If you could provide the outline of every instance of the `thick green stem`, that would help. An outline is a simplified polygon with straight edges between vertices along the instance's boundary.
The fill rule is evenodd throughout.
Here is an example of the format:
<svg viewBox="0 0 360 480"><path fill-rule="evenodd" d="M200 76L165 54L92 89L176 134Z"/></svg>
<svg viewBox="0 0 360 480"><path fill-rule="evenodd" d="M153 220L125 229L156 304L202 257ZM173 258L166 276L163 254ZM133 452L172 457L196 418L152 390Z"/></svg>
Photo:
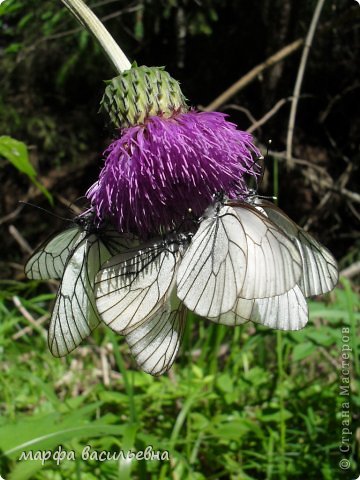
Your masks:
<svg viewBox="0 0 360 480"><path fill-rule="evenodd" d="M65 5L77 19L99 42L118 73L120 73L131 68L131 64L121 49L101 22L96 16L82 0L61 0Z"/></svg>

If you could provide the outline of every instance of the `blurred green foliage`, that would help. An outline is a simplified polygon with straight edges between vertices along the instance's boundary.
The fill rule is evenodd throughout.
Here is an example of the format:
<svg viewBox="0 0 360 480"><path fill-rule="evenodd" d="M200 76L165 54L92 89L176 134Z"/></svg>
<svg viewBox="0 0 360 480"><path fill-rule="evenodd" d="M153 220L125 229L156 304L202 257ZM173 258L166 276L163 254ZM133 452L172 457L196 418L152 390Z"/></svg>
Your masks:
<svg viewBox="0 0 360 480"><path fill-rule="evenodd" d="M310 323L303 331L283 333L250 324L233 328L216 325L201 319L189 316L182 351L170 375L155 378L131 368L132 361L123 337L115 336L109 329L99 328L84 345L63 360L52 358L47 349L45 331L42 326L23 334L15 341L12 336L29 325L11 301L15 294L29 313L38 318L47 314L49 295L33 295L38 282L29 282L27 289L16 283L4 285L0 298L0 356L3 367L0 379L1 392L0 448L3 452L1 473L9 480L40 479L149 479L255 479L330 480L342 478L338 463L342 456L339 450L342 428L342 402L349 402L353 435L351 439L351 468L343 478L355 478L359 468L359 446L355 438L360 405L358 364L354 360L359 351L360 341L355 329L360 320L359 295L351 289L339 289L324 301L310 302ZM99 462L81 459L81 453L86 444L96 451L142 450L149 444L156 450L169 450L170 461L133 461L129 465L111 461ZM351 332L352 363L351 386L348 397L339 396L340 380L336 369L341 353L344 326ZM59 444L66 451L75 450L77 461L62 461L58 467L54 461L18 461L22 451L56 450ZM111 379L110 385L104 384L102 355L106 357Z"/></svg>

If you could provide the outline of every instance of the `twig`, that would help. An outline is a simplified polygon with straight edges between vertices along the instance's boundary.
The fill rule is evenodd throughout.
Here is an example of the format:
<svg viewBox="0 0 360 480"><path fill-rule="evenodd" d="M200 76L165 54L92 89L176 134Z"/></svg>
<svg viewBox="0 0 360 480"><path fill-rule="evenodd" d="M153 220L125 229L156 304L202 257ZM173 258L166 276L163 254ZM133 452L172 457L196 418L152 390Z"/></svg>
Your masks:
<svg viewBox="0 0 360 480"><path fill-rule="evenodd" d="M5 267L10 268L23 272L24 270L24 265L19 263L13 262L4 261L0 261L0 269L2 269Z"/></svg>
<svg viewBox="0 0 360 480"><path fill-rule="evenodd" d="M334 191L339 191L337 192L343 193L346 184L350 178L353 168L353 164L348 164L344 171L339 177L337 181L333 183L329 189L315 209L312 215L308 219L304 227L303 226L304 230L308 230L315 220L319 213L330 199Z"/></svg>
<svg viewBox="0 0 360 480"><path fill-rule="evenodd" d="M0 225L1 225L7 222L15 219L21 212L25 205L21 204L13 211L1 218L0 219Z"/></svg>
<svg viewBox="0 0 360 480"><path fill-rule="evenodd" d="M320 346L319 345L319 350L323 355L336 370L338 369L338 364L336 360L332 357L324 347Z"/></svg>
<svg viewBox="0 0 360 480"><path fill-rule="evenodd" d="M350 200L357 203L360 203L360 194L347 190L349 189L341 188L336 188L336 186L332 186L328 188L330 188L346 197Z"/></svg>
<svg viewBox="0 0 360 480"><path fill-rule="evenodd" d="M331 111L336 103L342 99L345 95L360 87L360 83L356 81L353 85L349 86L343 90L343 91L332 98L329 103L325 110L320 114L319 119L319 123L323 123L331 112Z"/></svg>
<svg viewBox="0 0 360 480"><path fill-rule="evenodd" d="M63 195L58 194L56 196L60 202L61 203L69 210L72 212L73 212L78 215L79 215L84 211L76 205L75 204L74 202L71 202L62 196Z"/></svg>
<svg viewBox="0 0 360 480"><path fill-rule="evenodd" d="M360 274L360 261L357 261L348 267L340 271L340 276L345 277L349 279L354 277Z"/></svg>
<svg viewBox="0 0 360 480"><path fill-rule="evenodd" d="M100 353L102 372L103 382L105 386L109 386L110 384L110 373L109 362L108 362L106 353L104 348L100 348Z"/></svg>
<svg viewBox="0 0 360 480"><path fill-rule="evenodd" d="M309 168L316 170L320 173L323 174L325 173L325 169L322 167L312 163L309 161L304 159L294 158L293 156L293 162L296 164L303 165ZM281 161L285 161L286 159L286 152L279 152L271 150L269 150L269 155L275 157ZM261 149L266 149L266 147L261 145Z"/></svg>
<svg viewBox="0 0 360 480"><path fill-rule="evenodd" d="M360 215L359 213L351 203L352 202L348 201L346 203L348 207L352 213L357 219L360 223Z"/></svg>
<svg viewBox="0 0 360 480"><path fill-rule="evenodd" d="M277 113L280 108L288 102L291 98L292 97L287 97L289 98L282 99L277 102L271 110L266 113L263 117L258 120L253 122L253 123L246 131L250 133L251 133L259 128L264 124L272 117Z"/></svg>
<svg viewBox="0 0 360 480"><path fill-rule="evenodd" d="M268 68L283 60L299 49L304 43L304 39L302 38L293 42L280 50L260 64L255 67L237 81L207 106L202 109L205 111L211 111L216 110L225 103L237 93L246 86L258 77L258 75Z"/></svg>
<svg viewBox="0 0 360 480"><path fill-rule="evenodd" d="M356 203L360 203L360 194L351 191L345 188L335 185L340 181L340 177L336 184L330 176L323 167L314 164L307 160L294 157L291 158L294 164L304 165L305 166L320 173L321 174L321 181L318 181L319 184L322 188L338 193L342 195L351 201ZM281 161L286 161L286 152L279 152L270 150L268 155L275 157ZM261 145L260 148L265 150L265 146ZM311 177L311 179L316 178L319 180L320 177L315 177Z"/></svg>
<svg viewBox="0 0 360 480"><path fill-rule="evenodd" d="M38 323L28 311L22 304L20 300L17 296L13 296L12 299L15 306L29 323L37 329L41 331L42 335L46 338L46 333L43 328L38 325Z"/></svg>
<svg viewBox="0 0 360 480"><path fill-rule="evenodd" d="M312 43L314 35L320 16L323 5L325 0L318 0L305 42L304 47L294 88L287 133L287 167L293 167L292 160L292 155L293 135L297 110L297 107L306 66L309 53Z"/></svg>
<svg viewBox="0 0 360 480"><path fill-rule="evenodd" d="M30 254L33 250L29 244L23 237L14 225L10 225L9 228L9 232L24 252Z"/></svg>
<svg viewBox="0 0 360 480"><path fill-rule="evenodd" d="M15 333L12 337L13 340L17 340L23 336L34 331L32 326L28 326ZM39 327L49 319L49 314L46 314L36 320L34 320L37 326Z"/></svg>
<svg viewBox="0 0 360 480"><path fill-rule="evenodd" d="M221 106L221 111L225 110L230 109L236 110L241 112L244 113L251 123L255 123L256 121L256 120L252 114L247 108L240 106L236 104L227 104L222 107Z"/></svg>
<svg viewBox="0 0 360 480"><path fill-rule="evenodd" d="M229 99L254 80L266 69L278 63L299 49L304 43L304 38L300 38L280 50L262 63L255 67L242 77L206 107L198 107L203 110L208 111L217 110L222 104L226 103ZM354 7L353 9L349 9L342 15L336 19L336 24L339 28L347 23L349 19L359 14L358 12L358 8ZM332 20L320 27L322 32L326 31L334 27L334 21Z"/></svg>

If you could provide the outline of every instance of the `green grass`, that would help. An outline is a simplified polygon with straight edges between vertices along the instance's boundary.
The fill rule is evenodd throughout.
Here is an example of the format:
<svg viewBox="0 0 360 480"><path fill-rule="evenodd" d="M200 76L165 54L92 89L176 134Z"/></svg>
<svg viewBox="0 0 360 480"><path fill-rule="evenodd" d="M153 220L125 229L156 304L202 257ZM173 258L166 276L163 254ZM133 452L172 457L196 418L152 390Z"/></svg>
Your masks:
<svg viewBox="0 0 360 480"><path fill-rule="evenodd" d="M142 479L319 479L356 478L360 470L358 463L359 447L355 440L360 406L358 349L359 345L359 297L347 282L325 299L310 302L310 321L306 328L298 332L277 332L251 323L230 329L190 315L184 338L182 351L170 374L156 379L135 369L123 338L104 328L99 328L88 341L65 359L55 359L48 352L44 327L38 327L14 340L12 336L30 324L11 300L16 294L25 308L36 319L49 312L49 295L38 295L39 284L11 282L0 286L0 349L1 363L0 392L1 408L0 431L0 474L7 480L35 479L76 480L137 478ZM341 349L341 332L343 327L349 328L352 351L352 377L350 397L353 433L351 454L340 455L341 425L341 406L344 398L339 395L339 373ZM142 450L149 444L156 450L170 450L170 461L109 461L81 460L81 452L87 444L97 451ZM22 451L55 450L60 444L65 451L75 451L76 460L60 462L18 461ZM343 474L338 464L342 456L351 460L351 469ZM107 386L103 364L111 378Z"/></svg>

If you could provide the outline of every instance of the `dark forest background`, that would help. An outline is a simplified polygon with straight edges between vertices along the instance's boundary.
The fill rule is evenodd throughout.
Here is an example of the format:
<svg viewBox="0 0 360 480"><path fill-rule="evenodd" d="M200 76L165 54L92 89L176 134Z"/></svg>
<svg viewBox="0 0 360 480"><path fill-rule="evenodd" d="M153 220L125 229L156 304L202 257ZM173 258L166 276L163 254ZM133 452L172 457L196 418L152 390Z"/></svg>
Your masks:
<svg viewBox="0 0 360 480"><path fill-rule="evenodd" d="M360 218L358 184L360 126L358 120L360 97L359 53L360 41L359 24L360 10L355 1L334 0L325 2L306 67L295 125L293 156L298 160L291 169L285 168L284 156L291 98L300 62L302 46L271 68L267 68L218 109L228 113L241 129L247 129L275 106L279 108L264 124L253 132L264 153L268 140L272 139L271 154L267 159L265 180L261 187L261 193L272 194L274 161L279 163L279 204L292 218L318 235L345 265L358 260L359 237L357 232ZM97 113L105 81L115 74L97 43L82 29L59 2L32 0L23 1L9 0L0 6L0 134L14 137L28 145L31 161L44 185L54 197L55 212L64 214L64 203L76 201L95 180L102 164L101 153L115 133L106 126L107 119ZM130 59L146 65L165 65L171 75L180 80L185 94L193 106L202 109L254 67L284 47L306 36L315 6L315 1L293 2L289 1L179 0L106 0L88 3L103 21ZM4 245L2 261L15 258L21 262L18 241L6 233L12 223L33 246L56 226L48 215L17 205L23 199L49 208L47 201L6 159L0 158L1 176L0 218ZM4 265L2 275L21 274Z"/></svg>

